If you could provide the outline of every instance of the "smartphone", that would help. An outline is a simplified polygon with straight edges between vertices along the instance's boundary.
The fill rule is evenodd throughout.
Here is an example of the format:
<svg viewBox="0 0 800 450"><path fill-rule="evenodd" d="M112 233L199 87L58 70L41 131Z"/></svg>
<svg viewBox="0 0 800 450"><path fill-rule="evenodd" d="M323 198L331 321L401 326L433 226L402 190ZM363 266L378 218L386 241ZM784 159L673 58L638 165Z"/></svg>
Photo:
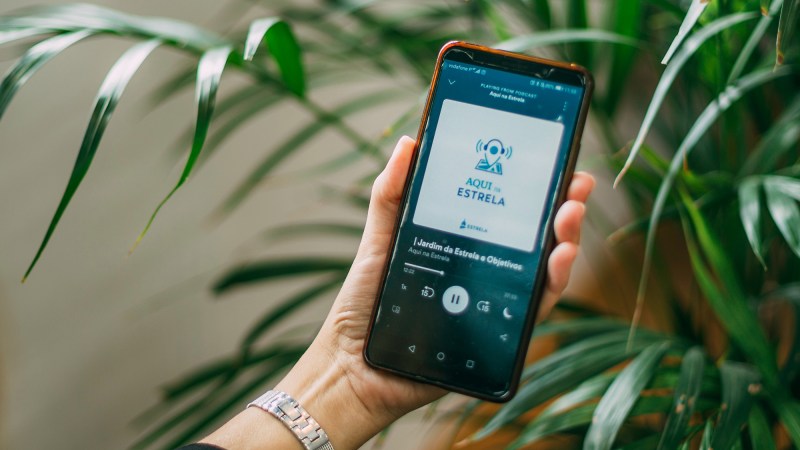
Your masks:
<svg viewBox="0 0 800 450"><path fill-rule="evenodd" d="M546 280L547 260L554 243L553 222L556 209L564 200L577 157L593 86L591 75L581 67L461 42L447 43L440 52L418 135L417 142L376 304L374 308L364 352L365 360L373 367L475 397L497 402L508 401L516 391Z"/></svg>

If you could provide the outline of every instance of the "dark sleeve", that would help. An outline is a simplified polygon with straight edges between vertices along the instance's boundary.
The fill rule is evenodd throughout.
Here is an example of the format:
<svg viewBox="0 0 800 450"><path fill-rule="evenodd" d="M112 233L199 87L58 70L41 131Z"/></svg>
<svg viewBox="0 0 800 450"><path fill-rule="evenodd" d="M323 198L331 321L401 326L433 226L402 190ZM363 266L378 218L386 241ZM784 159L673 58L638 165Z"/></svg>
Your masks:
<svg viewBox="0 0 800 450"><path fill-rule="evenodd" d="M183 446L175 450L226 450L220 447L214 445L197 443L193 443L185 446Z"/></svg>

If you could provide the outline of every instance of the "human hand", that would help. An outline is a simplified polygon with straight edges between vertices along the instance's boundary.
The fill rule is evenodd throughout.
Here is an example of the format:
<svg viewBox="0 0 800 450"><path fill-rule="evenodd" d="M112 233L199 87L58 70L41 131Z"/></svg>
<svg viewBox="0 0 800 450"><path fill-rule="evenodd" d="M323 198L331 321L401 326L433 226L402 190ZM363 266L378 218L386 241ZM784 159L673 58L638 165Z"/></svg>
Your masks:
<svg viewBox="0 0 800 450"><path fill-rule="evenodd" d="M444 395L446 390L399 377L367 366L362 355L373 307L379 291L382 272L389 253L396 217L413 153L414 140L405 136L398 143L386 167L373 185L366 225L357 254L346 279L318 335L308 350L276 388L293 396L324 428L336 449L355 449L399 417ZM574 173L565 203L557 211L554 226L557 243L548 261L548 281L541 304L538 319L547 317L567 284L570 270L577 254L581 222L585 212L585 202L594 186L594 180L588 173ZM261 411L244 411L238 428L228 435L243 434L248 421L261 421L264 415ZM231 441L216 441L231 449Z"/></svg>

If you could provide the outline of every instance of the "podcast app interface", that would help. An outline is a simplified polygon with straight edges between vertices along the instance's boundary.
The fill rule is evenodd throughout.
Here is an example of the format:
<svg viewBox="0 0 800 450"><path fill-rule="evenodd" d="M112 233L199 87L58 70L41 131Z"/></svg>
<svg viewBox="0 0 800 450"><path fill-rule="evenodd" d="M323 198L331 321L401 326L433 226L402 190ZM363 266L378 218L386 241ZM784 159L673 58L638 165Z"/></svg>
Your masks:
<svg viewBox="0 0 800 450"><path fill-rule="evenodd" d="M400 227L369 348L370 359L405 372L495 396L507 391L531 298L547 219L544 215L555 202L557 180L553 177L564 169L584 89L501 70L445 59L430 111L406 208Z"/></svg>

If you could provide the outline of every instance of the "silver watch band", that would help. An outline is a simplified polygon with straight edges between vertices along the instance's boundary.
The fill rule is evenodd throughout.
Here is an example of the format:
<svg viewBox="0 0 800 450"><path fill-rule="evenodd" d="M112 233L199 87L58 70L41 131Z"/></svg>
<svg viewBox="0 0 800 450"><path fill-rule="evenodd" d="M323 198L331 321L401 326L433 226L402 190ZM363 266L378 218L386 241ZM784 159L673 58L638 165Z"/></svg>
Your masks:
<svg viewBox="0 0 800 450"><path fill-rule="evenodd" d="M325 432L317 422L294 399L284 392L270 390L246 406L255 406L273 415L282 421L297 437L307 450L334 450Z"/></svg>

